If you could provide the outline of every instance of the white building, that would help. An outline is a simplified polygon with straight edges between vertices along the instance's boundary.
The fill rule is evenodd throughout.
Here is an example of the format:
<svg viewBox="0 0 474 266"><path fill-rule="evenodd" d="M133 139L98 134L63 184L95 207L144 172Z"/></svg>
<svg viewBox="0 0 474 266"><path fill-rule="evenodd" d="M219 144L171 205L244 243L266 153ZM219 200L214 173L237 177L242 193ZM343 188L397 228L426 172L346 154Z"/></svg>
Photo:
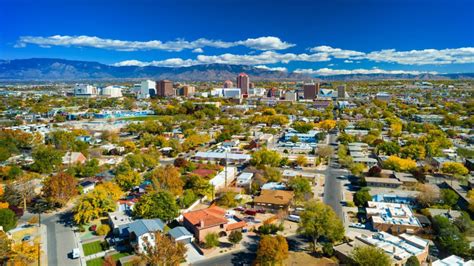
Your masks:
<svg viewBox="0 0 474 266"><path fill-rule="evenodd" d="M287 91L285 94L285 100L288 101L297 101L297 92L295 91Z"/></svg>
<svg viewBox="0 0 474 266"><path fill-rule="evenodd" d="M106 97L115 98L119 98L123 96L122 93L122 88L118 86L108 86L104 88L103 88L101 92L101 95Z"/></svg>
<svg viewBox="0 0 474 266"><path fill-rule="evenodd" d="M98 91L96 87L88 84L76 84L74 90L74 95L80 97L95 97L98 95Z"/></svg>
<svg viewBox="0 0 474 266"><path fill-rule="evenodd" d="M224 170L220 172L213 178L209 181L212 186L217 190L226 187L226 183L228 187L228 185L235 180L237 171L237 168L232 166L226 166Z"/></svg>
<svg viewBox="0 0 474 266"><path fill-rule="evenodd" d="M146 81L142 81L141 84L140 90L137 96L140 99L145 99L150 98L151 95L156 95L156 82L151 80L144 80ZM153 93L151 94L150 95L150 90Z"/></svg>
<svg viewBox="0 0 474 266"><path fill-rule="evenodd" d="M435 266L449 266L453 265L460 266L473 266L474 264L474 260L465 261L461 258L455 255L452 255L444 259L435 261L430 265Z"/></svg>
<svg viewBox="0 0 474 266"><path fill-rule="evenodd" d="M245 173L240 174L237 178L236 185L240 187L248 187L251 183L252 179L254 175L253 173L243 172Z"/></svg>
<svg viewBox="0 0 474 266"><path fill-rule="evenodd" d="M266 92L266 89L262 88L250 88L249 91L249 95L252 96L262 97L265 96Z"/></svg>
<svg viewBox="0 0 474 266"><path fill-rule="evenodd" d="M239 88L214 88L211 92L211 96L218 97L227 98L240 99L241 97L241 89Z"/></svg>

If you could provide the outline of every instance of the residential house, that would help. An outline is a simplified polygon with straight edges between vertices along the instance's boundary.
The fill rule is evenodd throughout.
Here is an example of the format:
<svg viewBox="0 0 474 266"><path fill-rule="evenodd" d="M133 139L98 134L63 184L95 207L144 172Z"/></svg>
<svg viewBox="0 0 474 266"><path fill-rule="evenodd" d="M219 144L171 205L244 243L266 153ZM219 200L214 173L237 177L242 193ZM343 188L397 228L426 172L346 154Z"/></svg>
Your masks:
<svg viewBox="0 0 474 266"><path fill-rule="evenodd" d="M194 238L193 234L188 231L185 227L181 226L178 226L168 231L168 235L172 237L176 242L180 242L185 244L192 243L194 239Z"/></svg>
<svg viewBox="0 0 474 266"><path fill-rule="evenodd" d="M260 195L254 198L254 204L256 207L272 211L281 210L279 209L288 210L294 196L294 194L292 191L278 190L270 190L262 189Z"/></svg>
<svg viewBox="0 0 474 266"><path fill-rule="evenodd" d="M68 152L63 156L62 161L63 165L69 165L82 164L86 162L87 160L87 158L80 152Z"/></svg>
<svg viewBox="0 0 474 266"><path fill-rule="evenodd" d="M134 247L137 252L143 252L147 241L152 245L154 245L154 232L158 231L163 232L165 224L159 219L140 219L127 224L123 224L118 226L118 234L121 239L128 239L132 247Z"/></svg>

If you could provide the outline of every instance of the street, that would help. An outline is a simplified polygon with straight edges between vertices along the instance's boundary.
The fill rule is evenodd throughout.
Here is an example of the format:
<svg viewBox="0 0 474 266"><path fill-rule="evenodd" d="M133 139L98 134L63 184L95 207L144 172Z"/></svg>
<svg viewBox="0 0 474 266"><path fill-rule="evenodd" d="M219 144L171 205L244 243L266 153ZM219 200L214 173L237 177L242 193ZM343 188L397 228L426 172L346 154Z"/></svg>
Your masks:
<svg viewBox="0 0 474 266"><path fill-rule="evenodd" d="M71 253L72 249L77 247L76 242L74 236L73 228L66 221L71 219L70 213L58 213L56 214L52 214L48 216L47 214L42 216L42 223L46 225L47 229L48 263L51 266L56 265L60 266L67 265L80 265L79 259L74 260L69 258L69 254Z"/></svg>

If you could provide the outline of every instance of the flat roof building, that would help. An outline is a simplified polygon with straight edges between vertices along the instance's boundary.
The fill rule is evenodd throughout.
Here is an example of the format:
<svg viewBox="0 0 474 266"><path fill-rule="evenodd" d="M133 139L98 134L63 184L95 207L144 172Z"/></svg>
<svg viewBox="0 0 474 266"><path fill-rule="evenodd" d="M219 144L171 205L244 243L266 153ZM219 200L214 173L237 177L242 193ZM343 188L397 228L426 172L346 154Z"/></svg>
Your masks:
<svg viewBox="0 0 474 266"><path fill-rule="evenodd" d="M373 225L374 229L381 231L388 232L392 234L397 235L408 232L409 233L415 233L419 232L422 228L420 223L408 205L403 204L380 202L369 201L366 210L367 218L372 220Z"/></svg>

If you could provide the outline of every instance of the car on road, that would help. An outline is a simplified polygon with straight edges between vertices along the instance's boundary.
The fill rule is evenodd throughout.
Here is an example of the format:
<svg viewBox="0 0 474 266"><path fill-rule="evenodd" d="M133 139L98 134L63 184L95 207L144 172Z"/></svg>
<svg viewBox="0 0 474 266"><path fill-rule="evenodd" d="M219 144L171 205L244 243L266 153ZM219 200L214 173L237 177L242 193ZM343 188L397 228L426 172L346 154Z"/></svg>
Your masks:
<svg viewBox="0 0 474 266"><path fill-rule="evenodd" d="M245 212L245 214L254 216L258 213L257 212L256 210L245 210L244 214Z"/></svg>
<svg viewBox="0 0 474 266"><path fill-rule="evenodd" d="M31 235L25 235L22 239L23 242L31 240Z"/></svg>
<svg viewBox="0 0 474 266"><path fill-rule="evenodd" d="M76 259L80 257L80 253L79 248L74 248L71 253L71 255L72 259Z"/></svg>
<svg viewBox="0 0 474 266"><path fill-rule="evenodd" d="M359 223L353 223L349 226L352 227L357 228L364 229L366 228L365 224Z"/></svg>
<svg viewBox="0 0 474 266"><path fill-rule="evenodd" d="M287 220L294 222L295 222L299 223L300 221L300 216L296 215L289 215L287 218Z"/></svg>

